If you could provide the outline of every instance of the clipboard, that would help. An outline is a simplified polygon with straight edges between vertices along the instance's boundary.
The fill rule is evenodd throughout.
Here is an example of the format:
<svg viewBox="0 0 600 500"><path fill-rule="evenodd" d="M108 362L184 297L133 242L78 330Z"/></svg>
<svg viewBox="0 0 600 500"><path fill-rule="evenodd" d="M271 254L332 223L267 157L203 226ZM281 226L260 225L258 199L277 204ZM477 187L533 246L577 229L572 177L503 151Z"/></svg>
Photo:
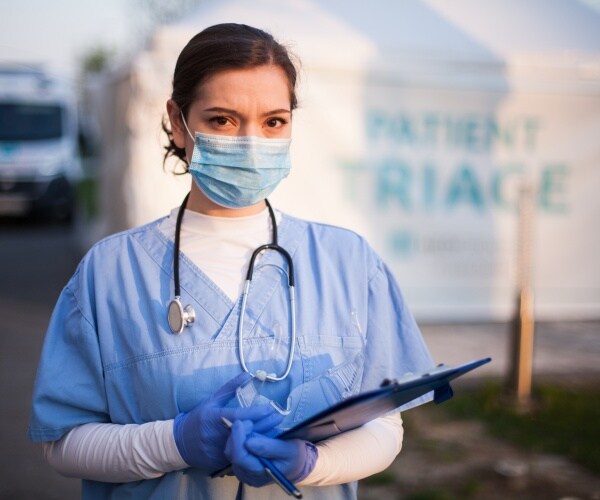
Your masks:
<svg viewBox="0 0 600 500"><path fill-rule="evenodd" d="M364 392L344 400L281 433L277 437L283 439L291 439L296 438L306 440L314 443L353 429L394 410L407 403L429 392L434 391L434 402L438 404L451 398L453 394L450 381L491 361L489 357L452 367L442 364L424 373L409 375L400 379L383 381L382 386L378 389Z"/></svg>
<svg viewBox="0 0 600 500"><path fill-rule="evenodd" d="M291 428L277 435L280 439L301 439L315 443L344 432L354 429L399 407L429 392L434 391L433 401L438 404L453 397L453 392L449 382L454 379L491 361L488 357L453 367L442 364L423 373L408 375L400 379L390 380L384 380L380 388L364 392L346 399L320 412ZM213 478L225 476L232 473L231 466L227 466L209 475Z"/></svg>

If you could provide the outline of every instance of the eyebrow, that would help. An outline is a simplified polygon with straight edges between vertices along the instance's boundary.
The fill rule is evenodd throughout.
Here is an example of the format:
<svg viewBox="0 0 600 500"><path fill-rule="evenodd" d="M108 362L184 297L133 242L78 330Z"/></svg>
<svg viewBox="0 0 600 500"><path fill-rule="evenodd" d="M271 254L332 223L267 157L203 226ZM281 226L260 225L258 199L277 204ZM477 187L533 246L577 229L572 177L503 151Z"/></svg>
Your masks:
<svg viewBox="0 0 600 500"><path fill-rule="evenodd" d="M236 110L220 107L210 107L212 108L207 108L202 111L205 112L214 112L225 113L234 115L238 116L240 114ZM270 116L278 114L286 113L287 114L292 114L290 109L281 108L279 109L275 109L262 114L261 116Z"/></svg>

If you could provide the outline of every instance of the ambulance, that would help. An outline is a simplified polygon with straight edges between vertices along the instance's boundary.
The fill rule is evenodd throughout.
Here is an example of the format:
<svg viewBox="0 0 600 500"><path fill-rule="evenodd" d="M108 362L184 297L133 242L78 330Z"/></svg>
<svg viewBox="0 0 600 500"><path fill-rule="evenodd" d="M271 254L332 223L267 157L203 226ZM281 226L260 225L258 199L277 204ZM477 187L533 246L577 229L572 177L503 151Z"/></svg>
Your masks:
<svg viewBox="0 0 600 500"><path fill-rule="evenodd" d="M67 223L73 220L76 204L75 185L82 175L78 138L76 94L68 82L51 76L41 68L21 65L2 65L0 69L0 217L17 217L34 215Z"/></svg>

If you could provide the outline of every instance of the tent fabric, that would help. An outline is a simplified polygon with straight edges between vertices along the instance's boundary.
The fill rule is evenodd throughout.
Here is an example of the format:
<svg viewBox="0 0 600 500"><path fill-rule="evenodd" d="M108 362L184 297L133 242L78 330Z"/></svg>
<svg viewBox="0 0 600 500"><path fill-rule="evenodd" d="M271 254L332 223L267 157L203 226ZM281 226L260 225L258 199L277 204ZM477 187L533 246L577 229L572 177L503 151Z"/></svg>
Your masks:
<svg viewBox="0 0 600 500"><path fill-rule="evenodd" d="M205 1L178 22L158 28L147 49L110 82L103 97L119 127L108 133L112 153L102 167L107 232L141 224L166 213L180 202L189 187L189 177L174 177L161 168L163 150L160 126L170 92L170 81L177 55L192 36L209 25L222 22L240 22L267 29L301 58L300 106L294 115L293 168L290 176L271 198L277 207L298 216L348 227L364 234L389 263L419 318L446 319L507 319L514 305L517 214L510 209L523 182L535 183L543 193L534 237L537 308L544 317L600 316L600 269L594 256L600 252L600 236L586 230L600 214L600 203L591 188L599 184L600 66L600 14L576 0L386 0L253 0ZM471 202L471 206L451 207L454 199Z"/></svg>

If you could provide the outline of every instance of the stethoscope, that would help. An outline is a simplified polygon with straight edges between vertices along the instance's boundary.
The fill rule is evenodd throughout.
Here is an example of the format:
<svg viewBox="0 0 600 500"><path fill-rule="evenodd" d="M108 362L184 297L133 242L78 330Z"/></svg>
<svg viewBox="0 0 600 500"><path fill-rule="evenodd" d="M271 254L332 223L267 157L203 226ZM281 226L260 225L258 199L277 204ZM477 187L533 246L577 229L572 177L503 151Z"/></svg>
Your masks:
<svg viewBox="0 0 600 500"><path fill-rule="evenodd" d="M277 223L271 204L265 199L271 221L272 231L272 243L260 246L254 250L251 256L243 292L238 328L238 351L242 369L262 381L269 381L273 382L283 380L290 374L295 349L296 337L295 294L294 288L295 284L292 258L284 248L278 245ZM261 370L251 373L246 364L243 347L243 325L247 301L254 270L255 261L260 253L267 250L275 250L286 259L288 270L289 299L291 315L291 341L286 368L282 375L278 375ZM168 305L167 317L169 326L173 334L181 334L185 328L193 324L196 318L195 312L191 304L183 307L180 298L181 293L179 275L179 255L181 226L184 213L189 197L189 192L184 199L179 209L176 221L175 231L173 264L174 276L174 291L175 295Z"/></svg>

